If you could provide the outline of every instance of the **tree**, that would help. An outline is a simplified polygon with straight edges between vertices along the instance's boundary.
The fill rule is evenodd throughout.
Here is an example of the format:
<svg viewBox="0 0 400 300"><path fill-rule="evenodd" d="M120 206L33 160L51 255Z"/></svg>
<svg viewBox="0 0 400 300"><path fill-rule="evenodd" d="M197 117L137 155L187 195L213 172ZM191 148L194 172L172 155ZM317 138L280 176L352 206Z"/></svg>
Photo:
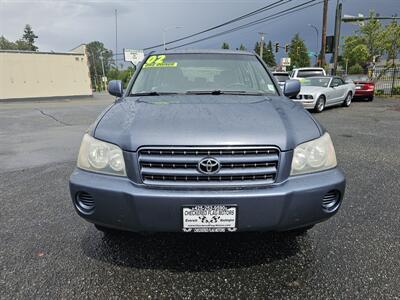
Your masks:
<svg viewBox="0 0 400 300"><path fill-rule="evenodd" d="M247 50L245 46L242 44L240 44L239 50L244 51L246 51Z"/></svg>
<svg viewBox="0 0 400 300"><path fill-rule="evenodd" d="M0 49L5 50L16 50L17 48L16 44L12 42L7 39L2 35L1 37L0 35Z"/></svg>
<svg viewBox="0 0 400 300"><path fill-rule="evenodd" d="M229 44L225 42L224 41L221 47L223 49L229 49Z"/></svg>
<svg viewBox="0 0 400 300"><path fill-rule="evenodd" d="M310 57L309 57L307 48L303 39L302 40L297 32L293 38L292 37L291 43L289 47L289 52L288 54L291 59L291 68L295 67L299 68L300 67L306 67L310 66Z"/></svg>
<svg viewBox="0 0 400 300"><path fill-rule="evenodd" d="M400 52L400 25L394 20L391 22L386 26L383 34L384 38L383 48L386 53L388 57L388 60L392 60L396 59Z"/></svg>
<svg viewBox="0 0 400 300"><path fill-rule="evenodd" d="M384 31L380 21L376 18L376 14L371 11L369 20L365 22L360 27L357 32L361 39L361 43L367 47L368 51L368 62L372 62L374 59L374 57L378 57L382 55L384 50L384 43L382 42L384 38Z"/></svg>
<svg viewBox="0 0 400 300"><path fill-rule="evenodd" d="M272 43L273 42L269 41L267 48L265 43L263 43L263 53L262 58L265 63L270 67L272 67L276 66L275 58L272 47ZM260 44L258 41L255 45L254 51L258 54L260 54Z"/></svg>
<svg viewBox="0 0 400 300"><path fill-rule="evenodd" d="M363 42L362 37L358 36L348 36L344 38L343 53L343 63L347 62L349 66L357 65L361 66L365 66L367 64L370 57L369 51L367 45Z"/></svg>
<svg viewBox="0 0 400 300"><path fill-rule="evenodd" d="M272 42L273 41L269 40L265 53L265 55L263 52L263 59L269 67L275 67L276 65L275 56L273 51Z"/></svg>
<svg viewBox="0 0 400 300"><path fill-rule="evenodd" d="M103 65L104 67L104 72L107 77L111 69L114 64L113 58L113 54L111 50L105 48L103 43L98 41L92 41L86 45L86 49L88 57L90 74L92 85L97 90L101 89L101 85L103 73Z"/></svg>
<svg viewBox="0 0 400 300"><path fill-rule="evenodd" d="M39 36L35 35L30 25L28 24L26 24L24 29L24 33L22 39L20 42L21 47L25 47L29 49L18 49L20 50L24 50L37 51L38 49L39 48L34 45L35 41L35 39L39 38L37 37Z"/></svg>

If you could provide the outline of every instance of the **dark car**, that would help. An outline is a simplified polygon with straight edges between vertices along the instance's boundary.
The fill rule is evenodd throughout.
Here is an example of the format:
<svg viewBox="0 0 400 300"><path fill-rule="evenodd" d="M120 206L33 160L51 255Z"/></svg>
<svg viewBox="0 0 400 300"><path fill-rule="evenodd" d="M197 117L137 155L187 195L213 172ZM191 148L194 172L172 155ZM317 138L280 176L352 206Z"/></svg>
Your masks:
<svg viewBox="0 0 400 300"><path fill-rule="evenodd" d="M348 80L349 80L353 81L356 86L355 94L354 94L353 98L358 99L366 99L369 101L373 101L374 97L375 89L375 83L366 76L348 76Z"/></svg>
<svg viewBox="0 0 400 300"><path fill-rule="evenodd" d="M189 50L157 52L151 53L138 67L125 92L119 80L109 82L109 92L119 98L101 114L83 137L76 168L70 178L70 192L76 212L99 229L107 232L110 228L140 232L223 232L246 231L278 231L295 230L303 232L317 223L328 219L338 211L344 195L345 177L337 165L334 148L329 134L306 110L284 96L294 97L300 90L299 81L287 81L283 92L258 56L249 52Z"/></svg>

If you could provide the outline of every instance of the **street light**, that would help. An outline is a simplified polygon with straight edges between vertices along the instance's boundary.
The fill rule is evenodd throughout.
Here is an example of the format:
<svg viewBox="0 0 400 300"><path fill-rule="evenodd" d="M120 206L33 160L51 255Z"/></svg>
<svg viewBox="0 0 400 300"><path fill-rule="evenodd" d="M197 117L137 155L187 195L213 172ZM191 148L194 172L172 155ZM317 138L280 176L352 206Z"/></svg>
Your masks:
<svg viewBox="0 0 400 300"><path fill-rule="evenodd" d="M168 26L170 27L165 27L163 30L163 47L165 51L166 49L166 38L165 36L167 31L171 29L180 29L184 27L182 26Z"/></svg>
<svg viewBox="0 0 400 300"><path fill-rule="evenodd" d="M316 34L316 59L317 65L318 63L318 57L319 41L318 43L319 37L319 33L318 29L315 25L311 24L309 24L307 25L311 27L315 30Z"/></svg>

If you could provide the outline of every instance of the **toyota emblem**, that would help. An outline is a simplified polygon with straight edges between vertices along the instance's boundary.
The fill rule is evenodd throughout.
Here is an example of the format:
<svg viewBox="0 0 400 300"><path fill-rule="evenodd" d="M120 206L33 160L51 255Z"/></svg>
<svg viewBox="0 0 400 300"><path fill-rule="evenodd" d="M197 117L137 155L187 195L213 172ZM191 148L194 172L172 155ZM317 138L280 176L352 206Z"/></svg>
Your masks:
<svg viewBox="0 0 400 300"><path fill-rule="evenodd" d="M219 161L213 158L208 157L201 160L198 164L198 170L202 173L207 175L211 175L217 173L220 169L221 165L220 165Z"/></svg>

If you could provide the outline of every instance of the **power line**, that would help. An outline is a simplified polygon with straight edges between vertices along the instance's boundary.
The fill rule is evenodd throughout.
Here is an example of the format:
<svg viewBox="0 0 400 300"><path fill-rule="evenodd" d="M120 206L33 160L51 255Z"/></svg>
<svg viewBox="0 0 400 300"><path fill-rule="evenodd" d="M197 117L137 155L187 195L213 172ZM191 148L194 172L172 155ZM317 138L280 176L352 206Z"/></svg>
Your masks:
<svg viewBox="0 0 400 300"><path fill-rule="evenodd" d="M183 47L203 41L220 36L234 32L243 29L257 25L263 23L267 21L271 21L280 17L294 13L317 5L323 3L323 0L317 1L319 2L313 3L318 0L309 0L309 1L292 7L276 13L248 23L233 28L219 33L193 41L173 47L168 49L172 50Z"/></svg>
<svg viewBox="0 0 400 300"><path fill-rule="evenodd" d="M185 40L196 36L216 29L220 28L239 21L244 19L258 14L272 9L283 5L292 1L294 0L279 0L272 3L243 15L225 22L221 24L217 25L201 31L185 36L181 38L170 41L165 43L167 45ZM160 44L145 48L142 50L148 50L163 46L163 44Z"/></svg>

